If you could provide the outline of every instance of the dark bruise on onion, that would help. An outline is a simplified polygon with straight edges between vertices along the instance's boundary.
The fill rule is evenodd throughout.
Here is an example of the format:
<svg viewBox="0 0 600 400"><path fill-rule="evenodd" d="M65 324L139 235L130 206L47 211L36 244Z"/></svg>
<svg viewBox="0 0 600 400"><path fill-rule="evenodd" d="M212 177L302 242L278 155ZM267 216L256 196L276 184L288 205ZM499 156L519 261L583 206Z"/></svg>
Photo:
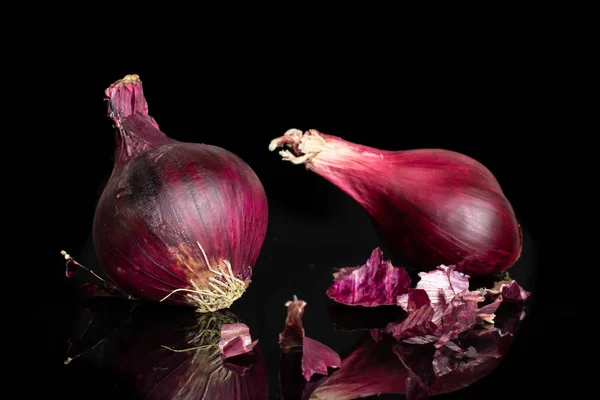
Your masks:
<svg viewBox="0 0 600 400"><path fill-rule="evenodd" d="M520 256L522 247L521 230L512 207L493 174L481 163L463 154L443 149L422 149L399 151L387 151L349 142L338 137L311 130L304 133L296 129L291 129L283 136L272 140L268 149L272 151L279 147L288 148L279 152L282 158L295 164L302 164L339 187L365 208L372 218L381 237L396 259L420 270L431 270L441 264L454 265L473 276L494 274L510 268Z"/></svg>
<svg viewBox="0 0 600 400"><path fill-rule="evenodd" d="M250 281L252 269L258 257L266 233L268 216L267 201L263 186L251 167L233 153L214 145L178 142L166 136L148 113L148 107L143 95L142 84L137 75L129 75L110 86L105 92L109 114L116 128L115 165L110 179L99 200L94 217L93 238L96 253L108 277L122 290L139 299L154 301L163 301L196 307L198 311L207 312L228 307L243 294Z"/></svg>

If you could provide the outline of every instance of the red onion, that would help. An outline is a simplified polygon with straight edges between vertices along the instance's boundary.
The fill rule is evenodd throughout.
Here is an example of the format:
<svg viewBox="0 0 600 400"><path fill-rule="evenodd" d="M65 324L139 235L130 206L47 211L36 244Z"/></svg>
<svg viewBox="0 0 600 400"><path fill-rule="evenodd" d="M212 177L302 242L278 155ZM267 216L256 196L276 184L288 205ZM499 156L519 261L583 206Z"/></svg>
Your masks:
<svg viewBox="0 0 600 400"><path fill-rule="evenodd" d="M228 151L212 145L180 142L167 137L148 113L148 107L142 91L142 84L137 75L129 75L113 84L105 91L109 114L116 127L116 144L114 170L97 204L93 227L93 239L96 253L107 275L121 289L140 299L171 302L196 307L201 312L213 311L228 307L241 296L250 282L251 273L260 251L266 233L268 216L266 195L260 181L254 172L242 159Z"/></svg>
<svg viewBox="0 0 600 400"><path fill-rule="evenodd" d="M464 271L473 276L487 275L507 270L519 258L522 246L521 231L512 207L492 173L479 162L463 154L443 149L424 149L400 151L387 151L352 143L337 137L310 130L304 134L296 129L291 129L283 136L273 140L269 147L271 151L285 146L291 149L279 151L283 159L296 164L301 164L333 183L360 203L371 216L380 235L394 257L419 270L431 270L440 265L456 265L458 271Z"/></svg>

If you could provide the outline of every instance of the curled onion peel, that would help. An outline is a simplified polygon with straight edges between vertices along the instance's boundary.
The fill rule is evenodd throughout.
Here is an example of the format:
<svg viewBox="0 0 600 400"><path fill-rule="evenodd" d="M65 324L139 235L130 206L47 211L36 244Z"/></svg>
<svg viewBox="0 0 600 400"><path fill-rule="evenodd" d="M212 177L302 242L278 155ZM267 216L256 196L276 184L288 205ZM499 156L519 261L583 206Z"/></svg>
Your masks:
<svg viewBox="0 0 600 400"><path fill-rule="evenodd" d="M115 161L112 174L99 200L94 217L93 238L96 253L105 272L118 288L136 298L150 301L175 303L194 307L200 312L210 312L228 307L242 295L250 282L252 269L258 257L266 233L268 216L266 195L259 179L249 165L236 155L222 148L206 144L180 142L170 138L160 130L157 123L148 113L148 106L143 94L141 81L137 75L129 75L110 86L105 92L109 114L115 126Z"/></svg>
<svg viewBox="0 0 600 400"><path fill-rule="evenodd" d="M333 350L327 346L313 339L306 336L302 323L304 308L307 303L299 299L294 295L293 300L284 303L288 310L284 329L279 336L279 344L283 352L289 352L299 348L302 354L301 365L302 374L306 381L310 381L311 377L315 374L328 375L328 368L339 368L341 364L340 356Z"/></svg>
<svg viewBox="0 0 600 400"><path fill-rule="evenodd" d="M301 164L333 183L353 198L370 214L383 241L397 260L419 270L433 270L439 265L456 265L457 270L476 276L490 275L510 268L520 256L522 245L521 230L512 207L493 174L481 163L463 154L443 149L422 149L399 151L381 150L346 141L338 137L311 130L304 132L291 128L282 136L271 141L268 149L286 148L279 152L283 159L294 164Z"/></svg>

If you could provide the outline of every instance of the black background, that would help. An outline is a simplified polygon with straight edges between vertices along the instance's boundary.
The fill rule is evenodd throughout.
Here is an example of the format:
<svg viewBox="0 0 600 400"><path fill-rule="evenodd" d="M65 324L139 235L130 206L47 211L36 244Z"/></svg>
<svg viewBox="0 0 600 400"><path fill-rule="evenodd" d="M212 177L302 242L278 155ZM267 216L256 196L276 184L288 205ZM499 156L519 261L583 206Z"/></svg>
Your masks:
<svg viewBox="0 0 600 400"><path fill-rule="evenodd" d="M42 255L36 277L49 289L42 304L35 302L36 322L47 328L38 340L38 367L50 377L57 392L69 393L68 385L78 385L61 372L63 356L74 313L75 286L64 278L64 263L58 251L64 249L90 267L97 268L90 237L94 206L112 169L113 131L103 98L103 90L114 81L130 73L140 74L151 113L163 131L176 140L208 143L223 147L242 157L260 177L269 200L270 215L269 230L248 292L240 302L239 311L267 351L272 390L276 384L277 338L285 318L284 302L295 294L308 301L304 324L309 335L340 351L352 345L356 337L344 339L334 333L325 309L328 301L324 293L334 267L363 264L373 248L381 245L366 213L353 200L316 174L281 161L278 155L267 150L268 142L290 128L314 129L358 143L389 150L435 147L460 151L482 162L495 174L528 234L524 243L528 266L535 269L536 279L529 280L534 295L527 318L508 358L494 373L466 390L446 397L528 398L550 381L556 382L557 390L566 387L566 370L575 368L563 361L569 350L547 351L558 338L550 335L558 321L573 317L573 311L552 294L553 265L542 258L544 212L539 206L545 188L544 169L552 161L540 148L541 122L551 118L542 103L548 92L546 72L534 47L526 41L516 47L500 38L469 44L443 43L428 49L393 48L364 45L361 52L332 43L316 53L297 42L263 46L242 38L223 47L205 40L195 49L187 49L186 56L175 50L158 53L108 45L85 49L70 43L55 50L57 64L41 85L50 114L41 116L52 127L38 145L42 148L52 148L52 156L41 168L46 201L40 201L31 218L43 221L43 241L38 247Z"/></svg>

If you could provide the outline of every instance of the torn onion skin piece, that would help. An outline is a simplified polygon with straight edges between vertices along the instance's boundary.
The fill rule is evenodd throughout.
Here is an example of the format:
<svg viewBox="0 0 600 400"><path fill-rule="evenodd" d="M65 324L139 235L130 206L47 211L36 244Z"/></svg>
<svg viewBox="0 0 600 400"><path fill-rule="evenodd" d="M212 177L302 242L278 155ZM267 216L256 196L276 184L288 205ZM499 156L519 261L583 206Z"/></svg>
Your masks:
<svg viewBox="0 0 600 400"><path fill-rule="evenodd" d="M496 294L501 294L503 299L510 302L510 301L514 302L525 301L531 294L531 293L523 289L516 281L509 278L495 283L493 289L487 289L486 292L493 295Z"/></svg>
<svg viewBox="0 0 600 400"><path fill-rule="evenodd" d="M286 350L295 347L302 346L302 340L304 336L304 330L302 324L302 319L306 302L298 299L294 295L294 300L286 302L285 305L288 308L284 331L279 336L279 342L282 349Z"/></svg>
<svg viewBox="0 0 600 400"><path fill-rule="evenodd" d="M442 303L447 303L459 293L463 292L469 288L469 276L463 273L457 271L454 265L449 266L441 265L434 270L426 273L422 272L418 274L420 279L416 286L416 289L422 289L426 292L433 307L436 311L443 307Z"/></svg>
<svg viewBox="0 0 600 400"><path fill-rule="evenodd" d="M339 368L341 364L340 356L334 351L320 342L305 336L304 328L302 326L302 319L306 302L298 299L294 295L294 300L286 302L286 306L288 310L284 331L280 334L279 341L282 351L286 352L296 350L300 347L302 351L302 374L307 382L315 374L328 375L328 368Z"/></svg>
<svg viewBox="0 0 600 400"><path fill-rule="evenodd" d="M228 358L251 352L254 347L258 342L258 340L252 341L252 340L248 326L242 323L234 323L232 324L223 324L221 327L221 336L218 345L224 358Z"/></svg>
<svg viewBox="0 0 600 400"><path fill-rule="evenodd" d="M505 299L502 293L506 293L514 299L526 299L528 295L514 280L506 280L497 282L493 289L482 289L474 291L469 291L469 276L456 270L454 266L447 266L441 265L434 271L419 273L420 279L415 288L397 298L397 304L409 313L406 318L391 323L381 331L390 334L396 339L407 343L420 344L434 342L437 349L450 340L479 323L493 324L496 310Z"/></svg>
<svg viewBox="0 0 600 400"><path fill-rule="evenodd" d="M484 322L489 324L493 324L495 317L495 312L503 301L504 299L501 294L494 300L490 303L480 307L477 312L477 317Z"/></svg>
<svg viewBox="0 0 600 400"><path fill-rule="evenodd" d="M384 328L382 332L390 334L397 340L419 336L426 336L431 335L438 330L438 326L432 321L435 313L434 309L431 305L426 293L423 289L409 289L408 293L402 296L403 300L405 297L407 305L405 309L408 313L406 318L398 322L393 322Z"/></svg>
<svg viewBox="0 0 600 400"><path fill-rule="evenodd" d="M411 283L410 277L404 268L394 267L390 261L383 258L383 251L379 248L375 248L364 266L343 268L334 273L334 282L327 291L328 297L339 303L356 306L371 307L396 304L397 296L407 292Z"/></svg>
<svg viewBox="0 0 600 400"><path fill-rule="evenodd" d="M434 344L436 348L443 346L447 341L456 337L461 333L469 329L475 325L477 316L479 311L478 307L478 303L484 300L484 296L480 296L479 292L470 292L466 291L456 295L447 305L444 310L439 328L434 334L439 337L438 341Z"/></svg>

